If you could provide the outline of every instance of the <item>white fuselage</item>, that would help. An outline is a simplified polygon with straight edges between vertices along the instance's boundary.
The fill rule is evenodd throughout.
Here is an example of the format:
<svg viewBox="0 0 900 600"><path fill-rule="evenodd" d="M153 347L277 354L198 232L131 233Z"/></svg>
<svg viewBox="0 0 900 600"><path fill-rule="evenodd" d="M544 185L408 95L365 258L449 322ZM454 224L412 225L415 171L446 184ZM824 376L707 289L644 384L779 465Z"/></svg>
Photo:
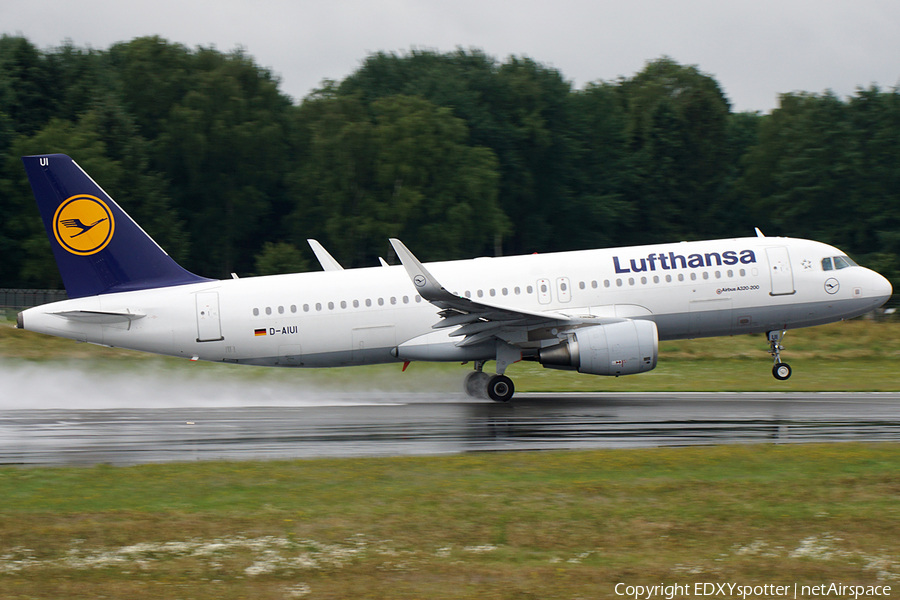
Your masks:
<svg viewBox="0 0 900 600"><path fill-rule="evenodd" d="M653 320L662 340L754 333L811 326L861 315L883 304L892 291L889 282L875 272L858 266L824 271L822 259L843 255L839 250L818 242L786 238L758 237L432 263L427 268L450 291L485 304L531 311L550 311L575 316L611 317ZM429 335L444 346L460 338L447 338L448 331L433 333L439 309L421 298L402 265L226 280L74 299L33 308L21 313L22 325L29 330L105 345L204 360L259 365L319 367L365 364L407 360L403 343ZM527 342L539 346L558 342L550 330L545 337ZM76 312L101 314L96 319L66 316ZM103 318L102 313L134 315L134 318Z"/></svg>

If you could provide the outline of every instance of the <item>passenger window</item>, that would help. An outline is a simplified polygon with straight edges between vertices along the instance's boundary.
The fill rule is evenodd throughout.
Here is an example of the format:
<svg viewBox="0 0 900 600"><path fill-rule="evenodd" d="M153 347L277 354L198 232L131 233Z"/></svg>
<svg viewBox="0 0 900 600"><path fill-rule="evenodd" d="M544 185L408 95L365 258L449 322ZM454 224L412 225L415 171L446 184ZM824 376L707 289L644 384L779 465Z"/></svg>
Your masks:
<svg viewBox="0 0 900 600"><path fill-rule="evenodd" d="M343 309L345 309L347 308L347 304L346 301L341 301L340 303L340 307Z"/></svg>
<svg viewBox="0 0 900 600"><path fill-rule="evenodd" d="M609 288L610 286L611 285L609 280L604 280L604 286L605 288ZM595 283L597 282L592 282ZM594 287L596 287L595 285Z"/></svg>
<svg viewBox="0 0 900 600"><path fill-rule="evenodd" d="M628 281L629 285L633 286L635 283L635 282L634 278L629 278Z"/></svg>
<svg viewBox="0 0 900 600"><path fill-rule="evenodd" d="M597 289L598 287L598 282L594 279L591 283L591 285L593 289ZM609 280L605 280L604 284L608 289L609 285Z"/></svg>
<svg viewBox="0 0 900 600"><path fill-rule="evenodd" d="M283 306L279 306L278 309L278 313L280 314L284 314L284 308Z"/></svg>
<svg viewBox="0 0 900 600"><path fill-rule="evenodd" d="M404 304L408 304L409 302L409 297L407 296L403 296L402 299L402 301Z"/></svg>
<svg viewBox="0 0 900 600"><path fill-rule="evenodd" d="M586 287L585 282L581 281L580 283L579 281L579 289L584 290Z"/></svg>
<svg viewBox="0 0 900 600"><path fill-rule="evenodd" d="M691 280L694 281L697 279L696 274L697 273L692 272L690 275Z"/></svg>
<svg viewBox="0 0 900 600"><path fill-rule="evenodd" d="M353 306L354 308L358 308L359 306L359 301L357 300L353 300Z"/></svg>
<svg viewBox="0 0 900 600"><path fill-rule="evenodd" d="M517 286L515 287L514 288L514 294L516 295L520 295L521 291L519 287Z"/></svg>
<svg viewBox="0 0 900 600"><path fill-rule="evenodd" d="M672 279L671 275L667 274L666 277L666 282L671 282L672 280Z"/></svg>
<svg viewBox="0 0 900 600"><path fill-rule="evenodd" d="M528 285L530 286L527 286L526 290L528 294L532 294L534 290L532 286Z"/></svg>
<svg viewBox="0 0 900 600"><path fill-rule="evenodd" d="M641 283L643 284L647 284L647 278L645 277L641 277Z"/></svg>
<svg viewBox="0 0 900 600"><path fill-rule="evenodd" d="M297 306L295 305L291 305L290 309L292 314L297 312Z"/></svg>
<svg viewBox="0 0 900 600"><path fill-rule="evenodd" d="M379 297L377 301L379 306L383 306L384 304L384 299Z"/></svg>
<svg viewBox="0 0 900 600"><path fill-rule="evenodd" d="M305 312L309 312L310 308L308 304L304 304L303 307L303 311Z"/></svg>
<svg viewBox="0 0 900 600"><path fill-rule="evenodd" d="M321 303L316 303L315 307L317 312L322 310L322 306Z"/></svg>
<svg viewBox="0 0 900 600"><path fill-rule="evenodd" d="M253 315L255 316L259 316L260 313L258 308L254 308L253 311Z"/></svg>
<svg viewBox="0 0 900 600"><path fill-rule="evenodd" d="M372 302L371 299L366 299L365 302L366 307L370 307L372 306Z"/></svg>
<svg viewBox="0 0 900 600"><path fill-rule="evenodd" d="M328 306L329 310L333 310L335 306L333 302L328 302Z"/></svg>
<svg viewBox="0 0 900 600"><path fill-rule="evenodd" d="M616 284L619 288L620 287L623 285L622 279L616 279Z"/></svg>
<svg viewBox="0 0 900 600"><path fill-rule="evenodd" d="M272 314L272 310L271 307L266 307L265 311L267 315L271 315Z"/></svg>
<svg viewBox="0 0 900 600"><path fill-rule="evenodd" d="M659 276L655 276L653 277L653 281L656 285L657 284L660 282Z"/></svg>

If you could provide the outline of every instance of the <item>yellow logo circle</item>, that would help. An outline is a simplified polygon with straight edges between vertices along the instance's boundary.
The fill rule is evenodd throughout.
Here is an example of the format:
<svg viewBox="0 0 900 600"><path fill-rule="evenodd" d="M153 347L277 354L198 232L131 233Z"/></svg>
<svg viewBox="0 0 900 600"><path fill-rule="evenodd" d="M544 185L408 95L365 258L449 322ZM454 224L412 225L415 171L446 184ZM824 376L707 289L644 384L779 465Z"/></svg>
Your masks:
<svg viewBox="0 0 900 600"><path fill-rule="evenodd" d="M105 247L111 241L114 231L114 220L111 210L103 201L96 197L84 194L71 196L61 204L55 214L53 224L54 234L57 241L64 249L73 254L85 256L97 253Z"/></svg>

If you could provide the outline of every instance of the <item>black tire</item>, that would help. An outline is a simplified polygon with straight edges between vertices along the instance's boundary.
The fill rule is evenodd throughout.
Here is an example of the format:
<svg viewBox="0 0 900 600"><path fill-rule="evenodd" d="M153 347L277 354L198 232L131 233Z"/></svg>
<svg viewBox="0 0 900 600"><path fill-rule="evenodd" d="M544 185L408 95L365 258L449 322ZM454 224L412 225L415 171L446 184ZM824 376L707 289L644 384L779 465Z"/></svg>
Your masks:
<svg viewBox="0 0 900 600"><path fill-rule="evenodd" d="M503 375L497 375L490 377L487 386L487 392L489 397L493 400L499 402L508 402L512 397L514 393L514 386L511 379Z"/></svg>
<svg viewBox="0 0 900 600"><path fill-rule="evenodd" d="M468 396L480 398L485 398L487 394L487 383L490 378L489 375L481 371L472 371L464 378L464 390Z"/></svg>
<svg viewBox="0 0 900 600"><path fill-rule="evenodd" d="M785 380L789 379L792 373L791 367L786 363L778 363L774 365L772 373L775 378L779 380Z"/></svg>

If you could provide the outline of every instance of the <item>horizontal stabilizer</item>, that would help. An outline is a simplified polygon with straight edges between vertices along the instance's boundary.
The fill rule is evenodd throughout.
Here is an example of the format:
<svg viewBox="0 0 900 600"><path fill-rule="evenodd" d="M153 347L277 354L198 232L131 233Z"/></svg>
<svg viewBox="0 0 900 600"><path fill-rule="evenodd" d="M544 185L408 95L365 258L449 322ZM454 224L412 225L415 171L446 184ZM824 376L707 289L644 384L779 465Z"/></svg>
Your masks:
<svg viewBox="0 0 900 600"><path fill-rule="evenodd" d="M68 320L85 323L96 324L107 324L122 323L144 318L145 314L126 312L93 311L81 310L73 310L50 313L56 316L64 318Z"/></svg>

